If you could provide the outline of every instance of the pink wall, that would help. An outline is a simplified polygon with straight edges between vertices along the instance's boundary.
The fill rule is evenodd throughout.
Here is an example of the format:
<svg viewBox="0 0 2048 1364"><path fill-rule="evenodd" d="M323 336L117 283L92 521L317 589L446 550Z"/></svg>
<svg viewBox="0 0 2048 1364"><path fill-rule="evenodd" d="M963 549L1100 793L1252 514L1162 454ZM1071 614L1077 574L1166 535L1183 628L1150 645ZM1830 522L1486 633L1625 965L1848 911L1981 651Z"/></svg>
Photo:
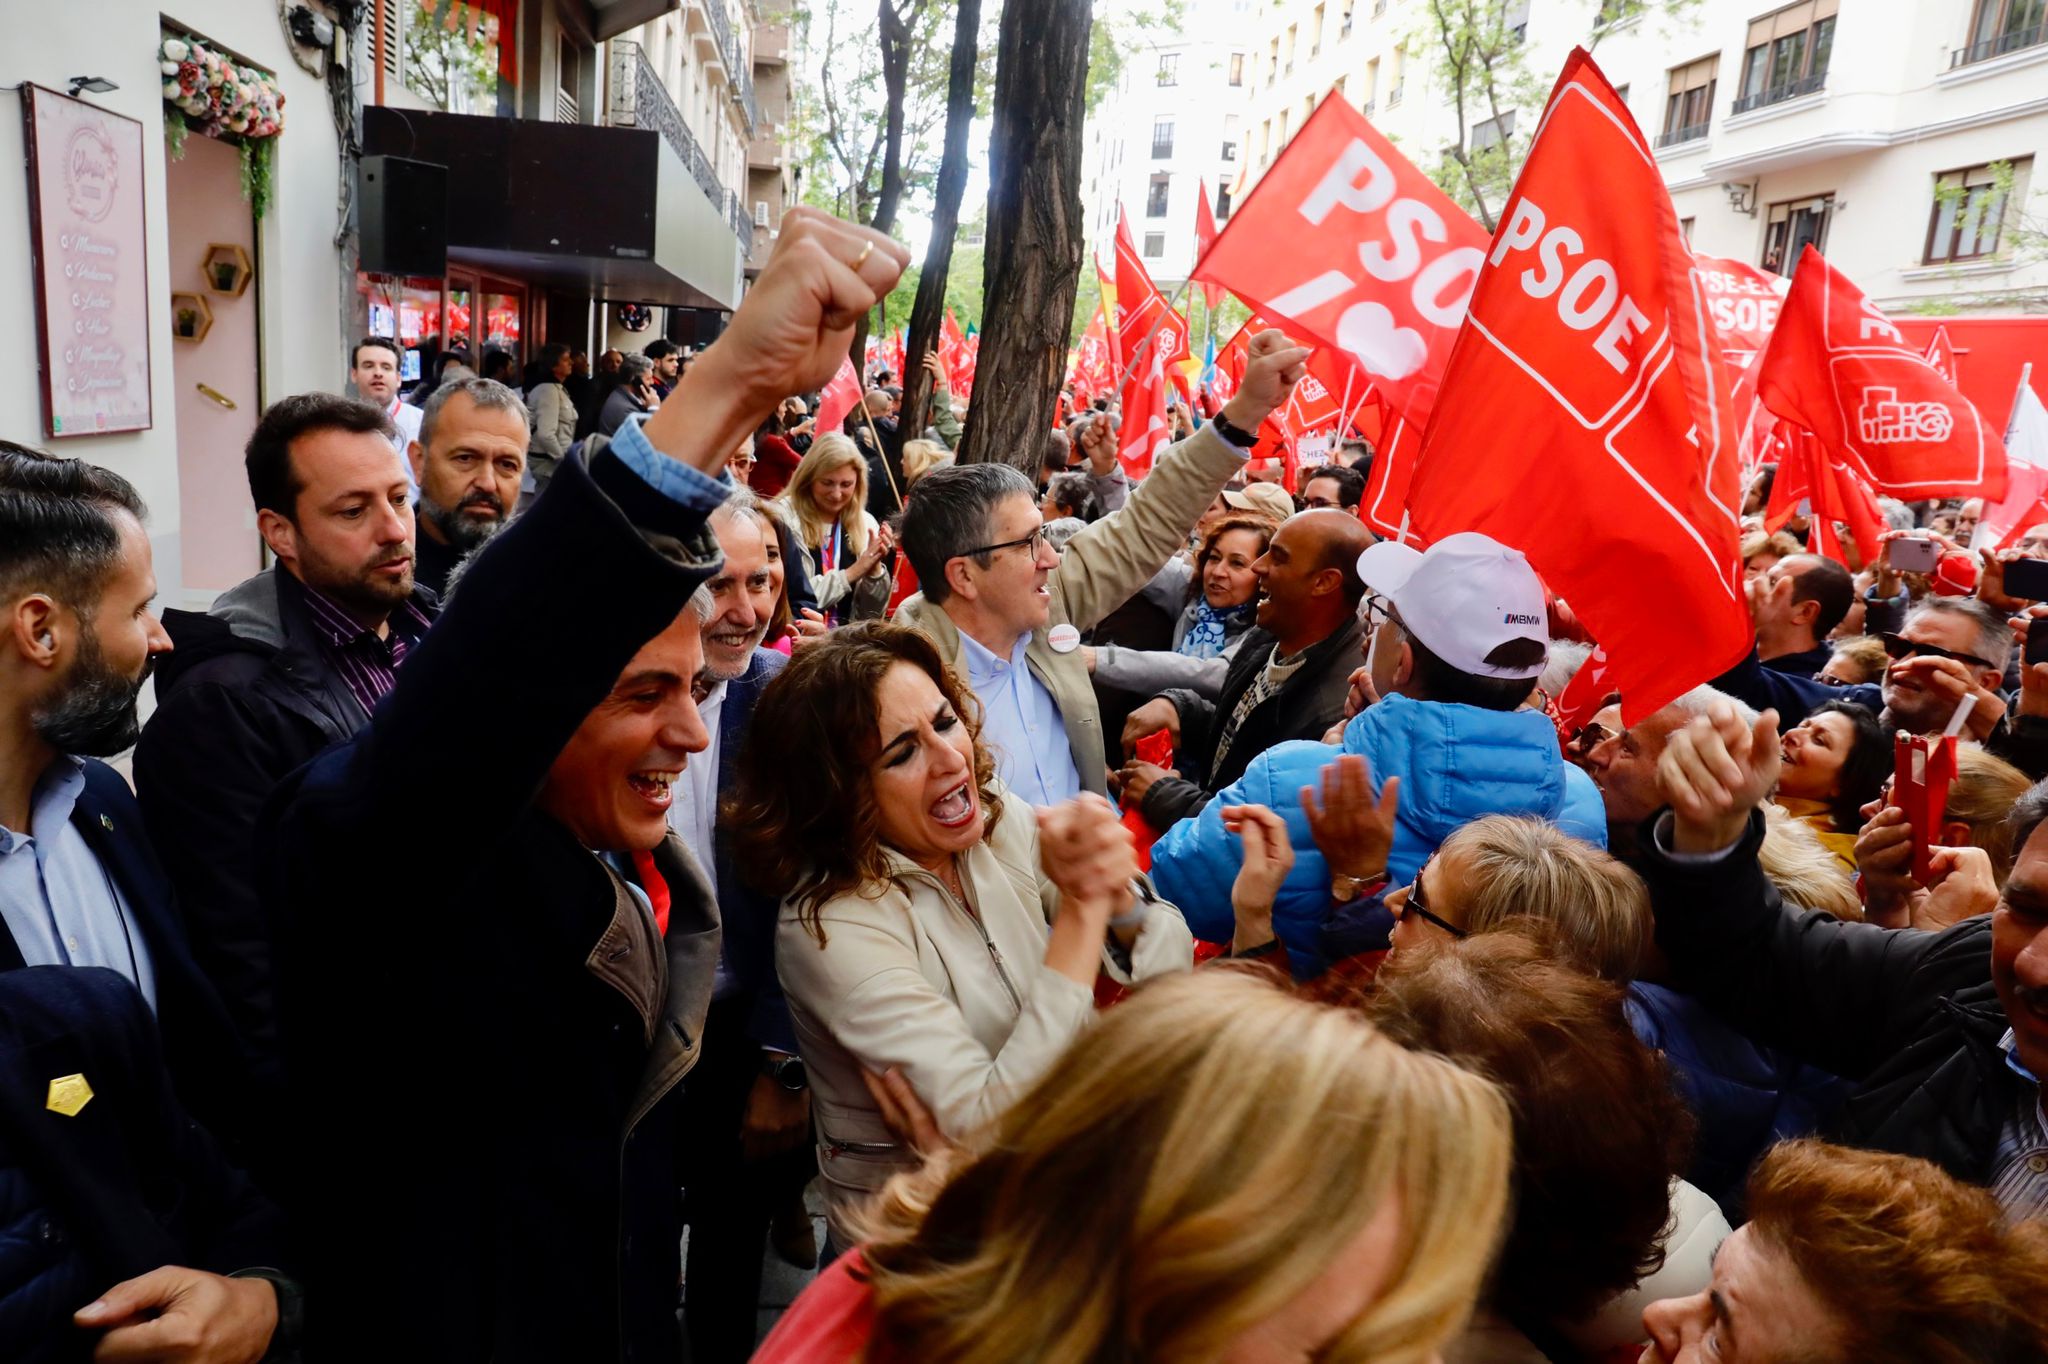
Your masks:
<svg viewBox="0 0 2048 1364"><path fill-rule="evenodd" d="M168 163L167 196L170 271L163 292L203 292L213 311L213 326L201 342L172 340L179 475L182 579L189 593L205 597L235 585L262 567L260 538L256 532L242 462L242 450L260 414L257 295L263 286L261 262L256 259L253 217L240 192L237 149L194 133L186 139L184 158ZM257 278L239 298L208 291L201 266L213 243L241 244L257 267ZM235 410L226 410L197 390L202 383L233 401Z"/></svg>

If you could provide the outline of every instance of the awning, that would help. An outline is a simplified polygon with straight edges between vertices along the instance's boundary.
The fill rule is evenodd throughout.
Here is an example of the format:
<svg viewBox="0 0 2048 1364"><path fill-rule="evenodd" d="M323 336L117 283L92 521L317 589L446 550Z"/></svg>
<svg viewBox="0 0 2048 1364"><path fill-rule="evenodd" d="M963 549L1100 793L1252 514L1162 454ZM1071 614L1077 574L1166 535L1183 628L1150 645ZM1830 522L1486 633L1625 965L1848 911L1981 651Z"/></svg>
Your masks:
<svg viewBox="0 0 2048 1364"><path fill-rule="evenodd" d="M452 261L608 301L729 310L739 301L744 261L741 245L720 204L715 206L665 139L655 131L373 107L363 110L364 152L440 163L448 167L448 255Z"/></svg>

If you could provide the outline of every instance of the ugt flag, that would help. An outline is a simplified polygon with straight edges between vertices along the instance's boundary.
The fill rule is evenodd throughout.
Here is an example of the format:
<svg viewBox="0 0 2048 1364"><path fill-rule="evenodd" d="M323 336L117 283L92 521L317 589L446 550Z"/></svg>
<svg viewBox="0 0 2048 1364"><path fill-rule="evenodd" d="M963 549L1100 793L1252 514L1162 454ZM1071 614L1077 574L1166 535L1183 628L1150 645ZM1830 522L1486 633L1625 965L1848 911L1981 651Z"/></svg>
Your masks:
<svg viewBox="0 0 2048 1364"><path fill-rule="evenodd" d="M1781 317L1758 367L1758 394L1768 410L1814 433L1832 456L1858 472L1874 489L1906 500L1978 494L1993 503L2004 496L2007 480L2006 455L1997 434L1986 426L1979 413L1863 294L1809 245L1799 260Z"/></svg>
<svg viewBox="0 0 2048 1364"><path fill-rule="evenodd" d="M1265 174L1192 273L1196 280L1220 283L1288 333L1345 351L1392 406L1420 429L1427 421L1487 248L1487 234L1342 98L1325 98Z"/></svg>
<svg viewBox="0 0 2048 1364"><path fill-rule="evenodd" d="M1557 82L1482 271L1412 478L1407 504L1425 540L1474 529L1522 550L1553 592L1566 600L1606 652L1630 725L1742 659L1753 638L1737 558L1739 494L1727 378L1702 286L1648 144L1590 55L1575 49Z"/></svg>

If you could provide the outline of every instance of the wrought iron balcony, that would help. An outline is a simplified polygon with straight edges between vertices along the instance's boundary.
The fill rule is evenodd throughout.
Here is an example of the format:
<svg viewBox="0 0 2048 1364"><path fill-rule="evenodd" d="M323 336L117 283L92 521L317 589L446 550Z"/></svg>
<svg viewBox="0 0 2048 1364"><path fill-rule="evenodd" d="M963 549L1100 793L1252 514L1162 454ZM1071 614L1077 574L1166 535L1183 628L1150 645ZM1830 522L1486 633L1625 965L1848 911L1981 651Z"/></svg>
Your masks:
<svg viewBox="0 0 2048 1364"><path fill-rule="evenodd" d="M724 208L743 244L751 241L751 222L742 223L731 208L735 198L718 177L709 157L690 130L640 46L630 40L613 38L609 44L611 67L609 121L613 126L637 127L656 131L668 142L709 201Z"/></svg>
<svg viewBox="0 0 2048 1364"><path fill-rule="evenodd" d="M1952 55L1951 70L2048 42L2048 21L2028 28L2010 30L1957 51Z"/></svg>
<svg viewBox="0 0 2048 1364"><path fill-rule="evenodd" d="M1703 122L1698 124L1668 130L1658 135L1655 141L1655 146L1660 149L1706 138L1711 124Z"/></svg>
<svg viewBox="0 0 2048 1364"><path fill-rule="evenodd" d="M1786 83L1745 94L1734 102L1730 114L1738 115L1822 90L1825 84L1826 71L1811 74Z"/></svg>

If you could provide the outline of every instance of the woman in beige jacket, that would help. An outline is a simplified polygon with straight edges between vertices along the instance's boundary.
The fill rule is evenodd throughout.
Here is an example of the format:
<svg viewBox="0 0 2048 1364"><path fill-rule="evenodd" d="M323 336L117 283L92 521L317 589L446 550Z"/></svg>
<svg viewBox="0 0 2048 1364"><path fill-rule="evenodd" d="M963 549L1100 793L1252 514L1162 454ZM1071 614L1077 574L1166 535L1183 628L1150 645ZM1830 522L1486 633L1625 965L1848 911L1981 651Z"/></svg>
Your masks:
<svg viewBox="0 0 2048 1364"><path fill-rule="evenodd" d="M809 1077L834 1241L852 1243L849 1213L893 1174L919 1162L884 1122L868 1079L898 1069L947 1135L958 1136L993 1118L1043 1073L1093 1017L1097 972L1130 982L1192 965L1192 936L1175 908L1155 899L1136 867L1129 836L1098 796L1040 812L1003 796L977 735L972 705L924 635L908 628L872 623L843 629L799 653L758 701L729 819L741 864L765 889L785 896L776 942L777 966Z"/></svg>

